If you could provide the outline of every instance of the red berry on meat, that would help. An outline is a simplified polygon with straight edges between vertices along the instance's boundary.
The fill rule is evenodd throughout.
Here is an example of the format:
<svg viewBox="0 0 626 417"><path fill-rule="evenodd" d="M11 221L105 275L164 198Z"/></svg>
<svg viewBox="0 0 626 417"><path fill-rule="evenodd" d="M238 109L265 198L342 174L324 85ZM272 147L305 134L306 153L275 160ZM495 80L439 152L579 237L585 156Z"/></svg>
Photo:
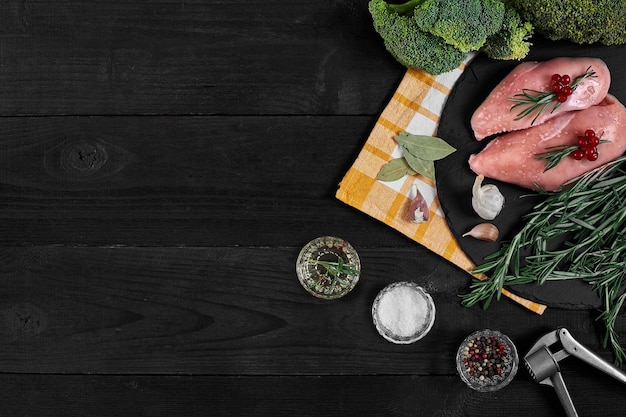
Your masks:
<svg viewBox="0 0 626 417"><path fill-rule="evenodd" d="M585 155L588 161L594 161L598 159L598 153L597 148L593 147L588 147L585 151Z"/></svg>
<svg viewBox="0 0 626 417"><path fill-rule="evenodd" d="M582 160L585 155L585 151L582 149L578 149L574 151L573 151L571 155L576 160Z"/></svg>

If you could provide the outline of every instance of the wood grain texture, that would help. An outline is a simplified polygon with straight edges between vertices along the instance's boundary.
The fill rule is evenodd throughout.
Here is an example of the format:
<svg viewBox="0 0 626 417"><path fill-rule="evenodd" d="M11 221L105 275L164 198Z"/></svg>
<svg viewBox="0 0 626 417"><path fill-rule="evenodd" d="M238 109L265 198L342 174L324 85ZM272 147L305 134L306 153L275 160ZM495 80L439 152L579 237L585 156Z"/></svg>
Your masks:
<svg viewBox="0 0 626 417"><path fill-rule="evenodd" d="M382 48L361 48L362 44L381 44L369 21L365 1L329 1L319 2L278 0L233 2L211 1L95 1L71 2L8 0L1 5L0 24L2 70L0 74L0 115L179 114L376 114L389 97L389 87L398 82L403 71Z"/></svg>
<svg viewBox="0 0 626 417"><path fill-rule="evenodd" d="M375 378L356 376L301 376L295 377L275 376L253 377L145 376L5 375L0 382L0 388L13 394L0 402L0 412L4 415L50 415L107 417L146 416L247 416L267 416L320 415L342 417L346 415L370 416L374 417L390 415L402 417L419 415L442 417L499 417L505 415L517 416L558 417L565 416L555 399L555 394L547 388L541 389L532 381L524 379L512 387L496 393L476 394L466 389L458 378L447 376L390 376L380 375ZM569 390L574 397L579 416L601 415L615 417L622 416L620 404L599 403L596 399L610 395L619 397L624 389L619 383L600 379L597 374L566 375Z"/></svg>
<svg viewBox="0 0 626 417"><path fill-rule="evenodd" d="M335 233L373 245L410 244L408 240L333 198L337 185L356 156L375 120L369 116L277 117L260 116L216 117L0 117L0 153L4 156L0 168L0 219L0 243L15 245L50 244L90 245L165 245L182 246L245 245L299 245L323 233Z"/></svg>

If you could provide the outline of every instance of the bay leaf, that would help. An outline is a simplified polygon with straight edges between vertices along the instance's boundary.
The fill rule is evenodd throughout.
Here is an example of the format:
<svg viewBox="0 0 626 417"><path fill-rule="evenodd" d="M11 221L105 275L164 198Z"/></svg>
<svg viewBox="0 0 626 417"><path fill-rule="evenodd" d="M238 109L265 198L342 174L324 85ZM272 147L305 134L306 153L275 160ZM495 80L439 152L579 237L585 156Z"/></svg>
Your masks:
<svg viewBox="0 0 626 417"><path fill-rule="evenodd" d="M456 151L456 149L440 138L432 136L420 135L413 135L406 132L403 132L395 137L396 141L402 146L405 151L418 158L426 160L433 161L442 159Z"/></svg>
<svg viewBox="0 0 626 417"><path fill-rule="evenodd" d="M407 175L413 175L417 172L411 168L407 162L405 158L398 158L392 160L388 162L382 167L377 176L376 179L385 182L389 182L397 180Z"/></svg>
<svg viewBox="0 0 626 417"><path fill-rule="evenodd" d="M404 158L412 170L413 169L417 173L421 174L435 182L435 170L434 161L424 159L417 157L406 151L405 147L402 145L404 156Z"/></svg>

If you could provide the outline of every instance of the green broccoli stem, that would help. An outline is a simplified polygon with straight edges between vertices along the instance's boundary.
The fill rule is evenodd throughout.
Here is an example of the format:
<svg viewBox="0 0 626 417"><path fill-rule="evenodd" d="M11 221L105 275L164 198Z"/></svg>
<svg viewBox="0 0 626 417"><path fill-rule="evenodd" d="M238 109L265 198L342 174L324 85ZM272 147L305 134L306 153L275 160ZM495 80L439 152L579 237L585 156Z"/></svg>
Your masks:
<svg viewBox="0 0 626 417"><path fill-rule="evenodd" d="M394 12L400 15L409 15L413 13L414 9L426 0L410 0L404 3L396 4L386 3L389 10Z"/></svg>

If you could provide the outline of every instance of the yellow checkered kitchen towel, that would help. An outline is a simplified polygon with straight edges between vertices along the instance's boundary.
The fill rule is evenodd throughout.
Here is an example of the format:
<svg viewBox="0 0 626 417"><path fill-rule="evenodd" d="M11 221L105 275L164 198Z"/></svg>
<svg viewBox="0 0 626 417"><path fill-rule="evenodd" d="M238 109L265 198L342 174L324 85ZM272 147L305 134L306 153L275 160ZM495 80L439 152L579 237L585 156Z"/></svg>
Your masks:
<svg viewBox="0 0 626 417"><path fill-rule="evenodd" d="M475 265L461 249L447 225L437 196L435 184L427 178L420 175L407 176L394 182L383 182L376 180L376 176L385 163L402 155L399 146L393 138L402 131L424 135L436 135L438 122L448 96L457 80L473 55L469 55L465 62L455 70L434 77L420 70L408 69L392 98L380 116L358 157L341 182L336 197L347 204L383 222L470 273ZM424 223L413 223L408 220L408 211L414 184L429 204L430 220ZM546 307L515 295L504 289L503 294L533 311L542 314Z"/></svg>

